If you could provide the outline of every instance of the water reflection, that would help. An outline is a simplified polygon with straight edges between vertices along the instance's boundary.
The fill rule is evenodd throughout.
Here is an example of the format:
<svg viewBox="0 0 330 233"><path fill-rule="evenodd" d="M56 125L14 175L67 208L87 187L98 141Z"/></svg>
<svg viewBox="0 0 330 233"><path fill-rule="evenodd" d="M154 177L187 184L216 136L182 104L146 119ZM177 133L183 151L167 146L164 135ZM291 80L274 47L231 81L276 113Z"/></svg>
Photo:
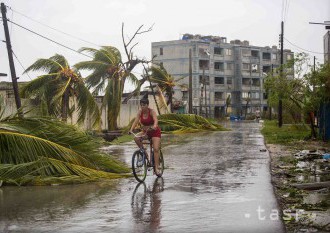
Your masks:
<svg viewBox="0 0 330 233"><path fill-rule="evenodd" d="M131 205L132 216L133 216L136 225L135 229L140 230L140 226L141 227L151 230L153 232L159 230L160 226L161 218L161 209L162 203L160 194L164 189L164 181L162 177L158 177L160 178L156 178L151 188L147 186L144 182L137 184L132 194Z"/></svg>
<svg viewBox="0 0 330 233"><path fill-rule="evenodd" d="M117 188L116 181L112 182L102 183L93 183L77 185L50 186L40 187L4 187L0 189L0 233L3 228L3 224L16 222L16 224L24 223L25 226L27 222L31 223L37 221L55 221L60 220L66 217L69 217L81 209L85 208L90 202L100 197Z"/></svg>

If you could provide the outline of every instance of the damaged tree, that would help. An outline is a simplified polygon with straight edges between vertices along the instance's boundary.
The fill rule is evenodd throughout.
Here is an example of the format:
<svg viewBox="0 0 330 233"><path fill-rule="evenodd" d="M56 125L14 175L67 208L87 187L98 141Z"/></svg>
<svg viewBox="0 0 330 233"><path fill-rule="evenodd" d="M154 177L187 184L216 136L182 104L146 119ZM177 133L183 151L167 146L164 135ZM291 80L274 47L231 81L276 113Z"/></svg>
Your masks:
<svg viewBox="0 0 330 233"><path fill-rule="evenodd" d="M122 38L126 56L128 61L124 62L123 63L121 53L117 48L110 46L103 46L99 49L89 48L83 48L79 50L87 52L94 58L90 61L86 61L80 62L75 65L76 69L89 70L93 72L86 78L87 87L93 89L93 94L97 96L100 92L104 92L102 107L106 107L107 111L107 124L108 130L114 130L118 129L117 120L120 112L121 100L126 80L130 79L135 85L140 86L141 84L135 75L131 73L138 64L148 64L150 61L133 57L133 48L139 43L132 44L136 36L152 31L152 27L144 30L142 25L137 29L132 37L131 37L127 43L124 36L124 22L122 25Z"/></svg>

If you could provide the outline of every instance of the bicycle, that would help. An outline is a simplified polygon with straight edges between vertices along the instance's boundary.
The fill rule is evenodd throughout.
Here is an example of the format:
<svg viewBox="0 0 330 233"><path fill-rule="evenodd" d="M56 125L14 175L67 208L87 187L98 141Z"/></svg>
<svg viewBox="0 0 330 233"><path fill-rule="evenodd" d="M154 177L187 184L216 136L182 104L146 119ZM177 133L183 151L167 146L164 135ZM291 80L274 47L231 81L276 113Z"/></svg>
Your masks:
<svg viewBox="0 0 330 233"><path fill-rule="evenodd" d="M146 151L147 150L142 147L134 152L132 156L132 168L133 174L137 181L142 182L144 181L147 175L147 171L152 169L156 171L155 166L153 146L151 138L147 137L144 135L139 136L131 132L135 137L139 138L144 145L149 145L150 149L150 161L147 155ZM164 160L163 155L161 150L160 149L159 156L159 173L154 173L159 177L163 176L164 166Z"/></svg>

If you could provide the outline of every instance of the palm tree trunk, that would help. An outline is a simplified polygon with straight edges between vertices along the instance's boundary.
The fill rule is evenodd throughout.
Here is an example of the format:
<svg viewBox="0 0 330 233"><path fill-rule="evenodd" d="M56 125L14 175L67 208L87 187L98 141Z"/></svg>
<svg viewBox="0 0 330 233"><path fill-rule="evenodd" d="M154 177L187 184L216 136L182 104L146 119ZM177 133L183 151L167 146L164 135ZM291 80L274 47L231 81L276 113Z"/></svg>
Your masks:
<svg viewBox="0 0 330 233"><path fill-rule="evenodd" d="M172 89L171 92L169 94L169 104L171 105L170 108L171 113L173 113L173 98Z"/></svg>
<svg viewBox="0 0 330 233"><path fill-rule="evenodd" d="M68 91L69 91L67 88L63 94L62 99L61 113L61 117L63 122L67 122L68 109L69 101L69 95Z"/></svg>
<svg viewBox="0 0 330 233"><path fill-rule="evenodd" d="M121 98L123 90L121 81L120 80L115 78L111 80L112 84L112 91L111 100L108 101L108 129L109 131L113 130L117 130L118 128L117 120L120 113L121 102Z"/></svg>

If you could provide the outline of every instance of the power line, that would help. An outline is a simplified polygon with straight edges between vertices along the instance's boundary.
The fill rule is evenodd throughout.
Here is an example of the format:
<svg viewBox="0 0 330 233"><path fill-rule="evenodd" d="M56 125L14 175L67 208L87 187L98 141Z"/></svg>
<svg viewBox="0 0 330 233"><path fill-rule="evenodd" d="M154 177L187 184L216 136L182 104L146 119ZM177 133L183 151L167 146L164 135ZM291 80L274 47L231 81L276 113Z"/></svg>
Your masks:
<svg viewBox="0 0 330 233"><path fill-rule="evenodd" d="M24 29L34 34L39 36L56 44L60 46L70 50L87 57L92 58L94 58L86 54L84 54L78 51L67 46L53 40L47 37L33 31L12 21L11 20L7 20L10 22L15 25Z"/></svg>
<svg viewBox="0 0 330 233"><path fill-rule="evenodd" d="M22 67L24 71L26 70L16 55L12 49L12 52L15 57L19 63L21 67ZM31 80L32 80L28 73L26 73L27 75L30 79Z"/></svg>
<svg viewBox="0 0 330 233"><path fill-rule="evenodd" d="M57 29L46 24L38 21L26 15L15 10L10 7L7 6L11 11L16 13L39 24L44 26L45 27L49 28L53 30L61 33L65 35L75 39L78 40L91 44L96 46L101 47L101 46L89 41L83 39L78 37L65 32Z"/></svg>
<svg viewBox="0 0 330 233"><path fill-rule="evenodd" d="M324 53L312 51L302 48L296 45L291 42L286 38L283 38L292 45L304 51L316 54L324 54L322 55L326 54L328 53Z"/></svg>

